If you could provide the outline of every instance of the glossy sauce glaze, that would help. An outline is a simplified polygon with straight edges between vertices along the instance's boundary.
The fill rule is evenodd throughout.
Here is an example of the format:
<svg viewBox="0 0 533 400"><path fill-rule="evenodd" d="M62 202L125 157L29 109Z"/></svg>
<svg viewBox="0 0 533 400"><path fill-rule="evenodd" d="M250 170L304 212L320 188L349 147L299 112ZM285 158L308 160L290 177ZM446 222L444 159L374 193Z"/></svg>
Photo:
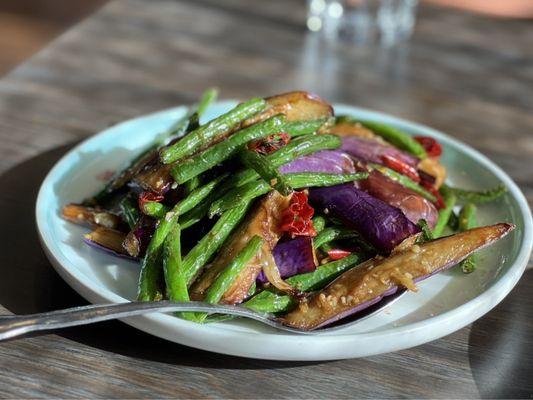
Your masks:
<svg viewBox="0 0 533 400"><path fill-rule="evenodd" d="M504 236L515 227L510 224L501 223L494 225L475 229L419 245L415 244L391 255L387 258L377 257L362 264L344 273L324 289L315 295L306 303L298 307L283 318L283 322L291 326L307 330L316 329L362 309L368 304L379 300L382 296L394 293L398 287L416 291L415 281L424 279L433 274L458 263L473 252L490 244Z"/></svg>

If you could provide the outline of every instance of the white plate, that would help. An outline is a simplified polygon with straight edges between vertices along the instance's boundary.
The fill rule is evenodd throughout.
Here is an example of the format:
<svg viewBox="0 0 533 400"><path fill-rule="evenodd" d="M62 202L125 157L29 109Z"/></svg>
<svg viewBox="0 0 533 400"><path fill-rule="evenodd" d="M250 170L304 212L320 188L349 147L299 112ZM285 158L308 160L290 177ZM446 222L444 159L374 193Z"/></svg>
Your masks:
<svg viewBox="0 0 533 400"><path fill-rule="evenodd" d="M449 271L422 282L418 293L409 293L383 312L356 325L330 334L303 336L279 332L251 321L237 321L200 325L163 314L155 314L125 319L126 323L151 334L185 345L215 352L254 358L282 360L327 360L367 356L412 347L447 335L478 319L502 300L516 284L527 264L532 244L532 227L531 216L526 200L518 188L502 170L477 151L435 130L397 118L371 111L343 105L335 105L336 114L348 114L368 119L375 119L394 125L414 134L433 136L444 146L443 162L448 168L450 182L466 188L487 188L503 182L510 193L496 203L480 207L480 223L487 224L502 221L514 222L518 228L507 237L480 254L479 270L467 276L456 270ZM88 139L66 154L54 167L43 182L37 199L36 212L38 230L47 255L58 272L75 290L92 303L116 303L135 299L138 264L102 253L83 244L82 236L87 230L64 221L59 216L60 208L66 203L79 201L95 193L104 184L95 177L107 169L116 170L122 166L185 112L184 106L131 120L112 127ZM218 102L209 109L206 117L211 118L231 108L235 101Z"/></svg>

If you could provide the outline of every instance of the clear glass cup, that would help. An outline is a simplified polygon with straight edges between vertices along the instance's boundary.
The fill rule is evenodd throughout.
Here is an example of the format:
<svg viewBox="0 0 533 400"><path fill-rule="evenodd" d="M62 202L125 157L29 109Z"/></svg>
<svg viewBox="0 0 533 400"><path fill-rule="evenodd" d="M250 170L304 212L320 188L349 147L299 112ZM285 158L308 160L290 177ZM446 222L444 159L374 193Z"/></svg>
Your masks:
<svg viewBox="0 0 533 400"><path fill-rule="evenodd" d="M411 35L414 27L418 0L308 0L308 7L307 26L309 30L321 33L325 38L334 40L339 39L348 40L362 44L367 44L379 41L382 45L389 46L408 39Z"/></svg>

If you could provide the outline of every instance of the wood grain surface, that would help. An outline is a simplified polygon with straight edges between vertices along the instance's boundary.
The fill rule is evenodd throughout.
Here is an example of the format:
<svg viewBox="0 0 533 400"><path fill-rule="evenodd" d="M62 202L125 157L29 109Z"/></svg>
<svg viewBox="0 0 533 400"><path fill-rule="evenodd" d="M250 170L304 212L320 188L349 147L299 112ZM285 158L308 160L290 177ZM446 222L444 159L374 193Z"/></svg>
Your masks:
<svg viewBox="0 0 533 400"><path fill-rule="evenodd" d="M29 313L83 304L83 300L58 277L44 256L37 238L33 210L37 188L50 167L75 143L109 125L137 115L194 101L204 88L217 85L225 97L244 98L304 88L332 100L373 108L435 127L470 144L490 157L514 178L532 205L533 199L533 22L491 19L422 5L419 11L417 28L411 43L393 49L359 48L344 43L326 45L304 30L305 2L281 0L260 1L230 0L164 1L123 0L112 2L0 81L0 216L2 221L0 263L0 313ZM533 271L529 269L513 292L489 314L466 328L437 341L408 350L368 358L320 363L271 362L230 357L187 348L150 336L117 321L0 343L0 398L60 397L65 398L334 398L367 397L468 398L533 397Z"/></svg>

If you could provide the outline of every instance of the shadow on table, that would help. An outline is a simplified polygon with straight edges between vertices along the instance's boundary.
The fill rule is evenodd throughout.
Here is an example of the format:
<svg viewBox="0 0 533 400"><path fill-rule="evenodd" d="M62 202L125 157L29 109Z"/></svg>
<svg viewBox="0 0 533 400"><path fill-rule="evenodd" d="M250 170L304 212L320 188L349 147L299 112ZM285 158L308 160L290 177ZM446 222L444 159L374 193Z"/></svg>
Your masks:
<svg viewBox="0 0 533 400"><path fill-rule="evenodd" d="M0 176L0 185L2 192L0 203L0 219L3 225L0 258L0 304L15 314L36 313L86 304L88 303L63 281L55 271L47 259L40 245L36 228L34 208L38 189L46 174L61 156L77 143L72 143L41 154L13 167ZM61 336L89 346L128 356L166 363L217 368L251 369L293 367L312 363L280 362L248 359L216 354L179 345L147 334L118 321L110 321L92 325L66 329L56 332Z"/></svg>
<svg viewBox="0 0 533 400"><path fill-rule="evenodd" d="M469 340L469 358L472 375L480 394L480 398L533 398L533 270L528 270L513 291L513 295L508 297L493 310L472 325Z"/></svg>

